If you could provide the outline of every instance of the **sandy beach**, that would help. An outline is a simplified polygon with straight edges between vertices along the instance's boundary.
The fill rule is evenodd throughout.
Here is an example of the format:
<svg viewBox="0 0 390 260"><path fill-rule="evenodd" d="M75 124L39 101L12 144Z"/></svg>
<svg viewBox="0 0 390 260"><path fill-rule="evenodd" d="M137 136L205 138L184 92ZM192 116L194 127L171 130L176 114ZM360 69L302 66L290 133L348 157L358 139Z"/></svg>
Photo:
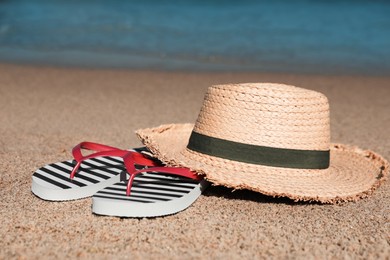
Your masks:
<svg viewBox="0 0 390 260"><path fill-rule="evenodd" d="M36 169L48 163L71 159L71 148L82 141L92 141L126 149L142 146L133 132L138 129L168 123L194 122L200 109L205 91L211 84L241 82L274 82L290 84L322 92L330 99L332 142L351 144L377 152L390 160L390 77L291 74L178 72L57 68L0 64L0 216L0 259L34 259L73 258L77 257L95 259L184 259L257 259L268 257L283 259L307 258L312 259L388 259L390 255L390 183L386 182L369 197L359 201L335 205L325 205L310 203L296 203L288 199L272 198L248 191L235 191L222 187L211 187L188 209L175 215L159 218L132 219L98 216L91 214L91 198L67 202L49 202L41 200L31 193L31 176Z"/></svg>

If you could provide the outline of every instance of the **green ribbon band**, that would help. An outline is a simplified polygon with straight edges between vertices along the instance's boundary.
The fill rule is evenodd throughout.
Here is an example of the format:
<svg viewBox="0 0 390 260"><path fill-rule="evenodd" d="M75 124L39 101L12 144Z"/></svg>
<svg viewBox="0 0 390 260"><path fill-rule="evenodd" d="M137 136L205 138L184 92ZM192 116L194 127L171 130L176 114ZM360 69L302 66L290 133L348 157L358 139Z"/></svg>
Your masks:
<svg viewBox="0 0 390 260"><path fill-rule="evenodd" d="M241 162L262 165L287 168L308 169L325 169L329 167L330 155L329 150L325 151L309 150L302 150L278 148L252 145L207 136L193 131L190 138L187 148L194 151L208 155Z"/></svg>

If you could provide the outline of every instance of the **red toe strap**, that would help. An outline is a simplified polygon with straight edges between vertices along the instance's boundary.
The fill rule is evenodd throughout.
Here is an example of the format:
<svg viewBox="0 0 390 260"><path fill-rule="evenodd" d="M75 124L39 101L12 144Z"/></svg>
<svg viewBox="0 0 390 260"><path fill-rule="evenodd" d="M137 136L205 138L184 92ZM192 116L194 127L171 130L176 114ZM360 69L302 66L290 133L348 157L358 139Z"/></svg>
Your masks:
<svg viewBox="0 0 390 260"><path fill-rule="evenodd" d="M129 196L131 192L131 189L135 176L141 173L146 172L154 172L171 174L189 178L200 181L203 178L194 172L187 168L181 167L153 167L136 170L134 166L135 161L133 161L134 157L133 158L134 154L130 155L132 156L127 156L124 158L124 162L127 170L130 176L130 177L127 184L127 188L126 195ZM144 159L148 160L147 158Z"/></svg>
<svg viewBox="0 0 390 260"><path fill-rule="evenodd" d="M125 155L125 154L130 151L120 149L113 147L101 144L89 142L81 142L81 143L75 146L72 151L73 156L76 161L80 161L85 160L89 158L93 158L100 155L97 154L111 155L114 156L119 156L121 157ZM82 149L94 151L98 152L85 156L82 155L81 149Z"/></svg>
<svg viewBox="0 0 390 260"><path fill-rule="evenodd" d="M89 142L81 142L81 143L75 146L72 151L73 156L77 163L76 164L71 173L70 178L73 179L78 169L83 161L87 159L94 158L102 156L113 156L122 157L126 155L130 151L120 149L113 147L101 144ZM82 149L95 151L97 152L84 156L83 156L81 151Z"/></svg>
<svg viewBox="0 0 390 260"><path fill-rule="evenodd" d="M125 167L130 177L128 181L126 194L130 195L132 185L134 179L136 175L145 172L155 172L171 174L189 178L196 180L200 180L203 178L187 168L179 167L165 167L159 162L152 158L150 158L145 155L144 154L132 151L124 150L109 146L101 144L89 142L82 142L74 147L72 151L74 158L77 162L70 175L70 178L73 179L82 162L87 159L94 158L102 156L111 156L122 157L124 162ZM84 156L83 155L81 150L91 150L97 152ZM140 165L148 168L146 168L139 170L136 169L135 165Z"/></svg>

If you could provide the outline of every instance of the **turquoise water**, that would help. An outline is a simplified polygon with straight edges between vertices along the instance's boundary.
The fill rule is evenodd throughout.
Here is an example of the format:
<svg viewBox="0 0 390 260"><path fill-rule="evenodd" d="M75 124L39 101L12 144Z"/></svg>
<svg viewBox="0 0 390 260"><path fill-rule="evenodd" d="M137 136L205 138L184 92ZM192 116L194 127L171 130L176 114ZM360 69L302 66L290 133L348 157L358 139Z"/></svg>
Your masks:
<svg viewBox="0 0 390 260"><path fill-rule="evenodd" d="M390 70L390 1L330 1L308 0L290 1L286 0L266 1L227 1L217 0L211 1L191 0L177 2L171 1L112 1L62 0L8 1L0 0L0 61L71 66L165 69L303 72L388 74Z"/></svg>

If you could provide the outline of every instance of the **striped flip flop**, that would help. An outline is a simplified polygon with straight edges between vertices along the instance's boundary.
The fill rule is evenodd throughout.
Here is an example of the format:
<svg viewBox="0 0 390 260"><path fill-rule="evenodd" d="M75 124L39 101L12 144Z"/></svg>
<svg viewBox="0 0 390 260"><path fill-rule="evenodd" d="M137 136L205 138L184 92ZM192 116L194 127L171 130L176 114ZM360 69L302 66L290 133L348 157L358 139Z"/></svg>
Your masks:
<svg viewBox="0 0 390 260"><path fill-rule="evenodd" d="M59 162L46 165L35 171L32 176L32 185L31 190L37 196L45 200L54 201L62 201L79 199L91 196L98 191L108 186L120 181L121 176L125 171L123 164L123 157L129 153L139 154L139 150L123 150L108 146L89 142L82 142L74 147L72 151L75 160ZM94 153L86 156L82 156L81 149L98 151ZM144 163L142 156L138 156L137 163Z"/></svg>
<svg viewBox="0 0 390 260"><path fill-rule="evenodd" d="M110 157L102 157L85 160L79 170L78 174L72 179L70 177L72 171L76 165L76 162L71 160L49 164L42 167L35 171L32 176L32 192L37 196L45 200L54 201L62 201L79 199L91 196L98 191L116 182L120 181L120 174L123 170L123 162L120 158Z"/></svg>
<svg viewBox="0 0 390 260"><path fill-rule="evenodd" d="M172 167L164 167L161 162L152 157L149 151L145 147L131 150L123 150L95 143L83 142L72 149L74 160L49 164L37 170L32 177L32 193L43 199L53 201L61 201L78 199L93 196L93 212L100 215L105 215L125 217L152 217L172 214L183 210L191 205L201 194L209 184L195 173L186 168ZM98 151L86 156L82 156L81 149Z"/></svg>
<svg viewBox="0 0 390 260"><path fill-rule="evenodd" d="M196 200L208 186L208 182L180 176L171 175L156 171L152 167L153 172L147 172L136 175L130 188L131 194L127 196L128 190L128 184L126 181L118 182L99 191L93 195L93 203L92 210L95 214L122 217L155 217L173 214L181 211L193 204Z"/></svg>

